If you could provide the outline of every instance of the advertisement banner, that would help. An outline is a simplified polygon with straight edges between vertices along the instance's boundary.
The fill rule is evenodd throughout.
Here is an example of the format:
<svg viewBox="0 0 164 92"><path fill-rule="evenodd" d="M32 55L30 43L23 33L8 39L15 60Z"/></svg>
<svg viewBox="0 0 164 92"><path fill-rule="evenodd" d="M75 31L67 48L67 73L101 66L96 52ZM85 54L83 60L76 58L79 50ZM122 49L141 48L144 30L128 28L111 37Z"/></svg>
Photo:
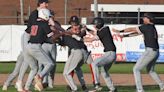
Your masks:
<svg viewBox="0 0 164 92"><path fill-rule="evenodd" d="M140 58L142 54L145 50L144 39L143 40L143 35L139 35L139 36L124 38L123 39L123 40L126 44L126 62L135 62ZM160 25L157 25L156 27L158 34L158 40L160 48L159 51L160 49L160 55L157 61L158 62L164 62L164 26ZM127 25L125 26L127 27L131 27L133 26Z"/></svg>
<svg viewBox="0 0 164 92"><path fill-rule="evenodd" d="M20 53L21 50L22 52L21 43L21 37L24 32L26 28L26 26L20 25L12 25L12 33L11 38L12 36L11 43L12 47L11 45L12 48L11 49L12 54L11 55L11 60L17 60L17 58Z"/></svg>
<svg viewBox="0 0 164 92"><path fill-rule="evenodd" d="M21 50L21 36L26 28L26 26L22 25L1 25L0 28L0 62L3 62L16 61L19 54ZM133 37L124 38L120 38L120 37L116 35L116 33L111 32L112 36L113 36L114 44L116 45L117 51L117 62L136 62L140 56L141 56L145 49L145 48L142 35ZM92 42L88 42L84 43L87 45L88 50L92 52L91 54L92 54L93 59L99 58L100 57L104 54L103 50L105 49L100 41L94 41ZM158 59L158 62L164 62L164 26L162 25L157 25L156 27L158 34L158 38L160 49L160 55ZM68 58L68 47L62 47L58 45L57 46L57 62L65 62ZM121 30L128 27L135 27L138 25L129 25L121 24L118 24L114 25L108 25L111 31L113 27L114 28ZM94 30L93 25L87 25L88 28ZM70 26L66 25L61 26L65 29L66 29ZM93 36L89 33L87 33L87 36L89 37Z"/></svg>
<svg viewBox="0 0 164 92"><path fill-rule="evenodd" d="M12 50L11 46L12 48L11 43L11 38L12 40L11 34L12 36L11 31L12 30L11 26L5 25L4 26L0 26L0 61L6 61L11 60L12 52L11 48Z"/></svg>

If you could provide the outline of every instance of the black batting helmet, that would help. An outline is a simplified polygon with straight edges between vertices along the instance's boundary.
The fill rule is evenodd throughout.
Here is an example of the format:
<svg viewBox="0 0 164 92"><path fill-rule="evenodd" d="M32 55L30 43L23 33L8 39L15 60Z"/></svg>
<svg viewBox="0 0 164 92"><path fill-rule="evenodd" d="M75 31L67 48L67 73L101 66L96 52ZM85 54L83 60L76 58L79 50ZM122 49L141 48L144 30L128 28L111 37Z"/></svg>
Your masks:
<svg viewBox="0 0 164 92"><path fill-rule="evenodd" d="M104 20L102 18L98 17L96 17L95 19L94 17L92 24L96 25L96 28L100 29L101 28L104 26Z"/></svg>
<svg viewBox="0 0 164 92"><path fill-rule="evenodd" d="M46 0L38 0L38 3L44 3L42 2L48 3L50 1Z"/></svg>
<svg viewBox="0 0 164 92"><path fill-rule="evenodd" d="M76 16L71 16L70 21L69 19L69 24L74 23L78 25L80 22L78 17Z"/></svg>
<svg viewBox="0 0 164 92"><path fill-rule="evenodd" d="M41 4L45 2L45 3L49 3L49 1L47 0L38 0L37 6L38 5L39 6Z"/></svg>
<svg viewBox="0 0 164 92"><path fill-rule="evenodd" d="M143 17L147 17L151 22L154 22L154 18L155 19L153 14L151 13L144 13Z"/></svg>

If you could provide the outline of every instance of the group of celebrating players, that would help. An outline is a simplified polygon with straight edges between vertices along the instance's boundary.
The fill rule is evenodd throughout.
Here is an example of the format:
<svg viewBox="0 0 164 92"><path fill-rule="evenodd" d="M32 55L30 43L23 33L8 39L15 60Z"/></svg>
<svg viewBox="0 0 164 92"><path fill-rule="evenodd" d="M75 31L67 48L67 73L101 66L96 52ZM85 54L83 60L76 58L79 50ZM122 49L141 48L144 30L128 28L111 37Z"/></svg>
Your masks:
<svg viewBox="0 0 164 92"><path fill-rule="evenodd" d="M11 83L14 78L18 75L18 78L16 82L16 87L18 92L31 92L31 86L34 79L34 86L36 90L41 91L47 87L53 88L54 80L54 76L56 68L56 54L57 56L56 47L56 43L62 46L68 46L69 50L69 55L68 59L65 64L63 75L69 88L71 92L77 92L78 88L73 79L74 72L76 72L77 76L79 80L83 91L85 92L89 92L101 91L102 88L100 84L100 77L99 73L101 70L101 74L110 92L117 92L117 90L113 83L108 71L111 68L112 64L116 59L116 47L113 40L109 27L104 25L104 20L99 17L94 18L93 21L94 30L91 30L84 25L80 24L80 19L76 16L72 16L69 21L70 27L66 30L62 28L59 22L54 20L53 15L54 17L54 12L48 9L48 0L38 0L38 8L31 13L28 23L27 28L22 36L21 40L22 50L18 57L14 71L10 74L8 78L5 82L3 86L2 90L6 90ZM159 85L161 92L164 92L164 84L154 70L155 63L159 55L158 35L156 29L154 25L154 19L153 15L149 13L145 13L143 17L144 24L138 27L133 27L122 30L118 30L113 28L112 31L119 35L121 37L130 37L142 34L144 37L145 47L145 51L142 56L137 62L133 69L136 84L137 92L144 92L141 79L140 70L146 67L148 72L151 76ZM104 47L104 52L103 56L93 61L91 56L90 51L88 51L87 47L83 42L91 42L96 40L100 40ZM89 90L86 85L81 67L84 63L89 64L92 72L94 88L93 90ZM25 85L23 87L23 79L28 66L31 68L30 72L26 81ZM87 32L93 35L92 37L87 37ZM126 34L121 35L125 32Z"/></svg>

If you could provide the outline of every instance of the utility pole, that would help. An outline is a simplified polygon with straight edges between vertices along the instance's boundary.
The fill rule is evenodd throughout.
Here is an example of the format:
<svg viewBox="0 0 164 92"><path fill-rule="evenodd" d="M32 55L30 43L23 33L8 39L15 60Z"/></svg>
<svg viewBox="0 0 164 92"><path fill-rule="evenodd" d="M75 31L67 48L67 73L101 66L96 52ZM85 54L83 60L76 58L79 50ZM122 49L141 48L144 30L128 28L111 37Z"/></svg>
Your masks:
<svg viewBox="0 0 164 92"><path fill-rule="evenodd" d="M24 0L20 0L20 12L21 18L20 16L21 24L24 24L24 15L23 6Z"/></svg>

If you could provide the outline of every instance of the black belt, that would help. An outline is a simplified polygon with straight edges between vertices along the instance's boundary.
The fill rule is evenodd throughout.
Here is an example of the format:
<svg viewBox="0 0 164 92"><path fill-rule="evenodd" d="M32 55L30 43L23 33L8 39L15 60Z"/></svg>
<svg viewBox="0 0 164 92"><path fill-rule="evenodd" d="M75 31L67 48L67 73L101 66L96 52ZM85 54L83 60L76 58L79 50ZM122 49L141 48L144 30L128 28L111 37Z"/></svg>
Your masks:
<svg viewBox="0 0 164 92"><path fill-rule="evenodd" d="M153 51L158 51L158 49L152 48Z"/></svg>
<svg viewBox="0 0 164 92"><path fill-rule="evenodd" d="M147 47L147 49L150 49L154 51L159 51L159 49Z"/></svg>

